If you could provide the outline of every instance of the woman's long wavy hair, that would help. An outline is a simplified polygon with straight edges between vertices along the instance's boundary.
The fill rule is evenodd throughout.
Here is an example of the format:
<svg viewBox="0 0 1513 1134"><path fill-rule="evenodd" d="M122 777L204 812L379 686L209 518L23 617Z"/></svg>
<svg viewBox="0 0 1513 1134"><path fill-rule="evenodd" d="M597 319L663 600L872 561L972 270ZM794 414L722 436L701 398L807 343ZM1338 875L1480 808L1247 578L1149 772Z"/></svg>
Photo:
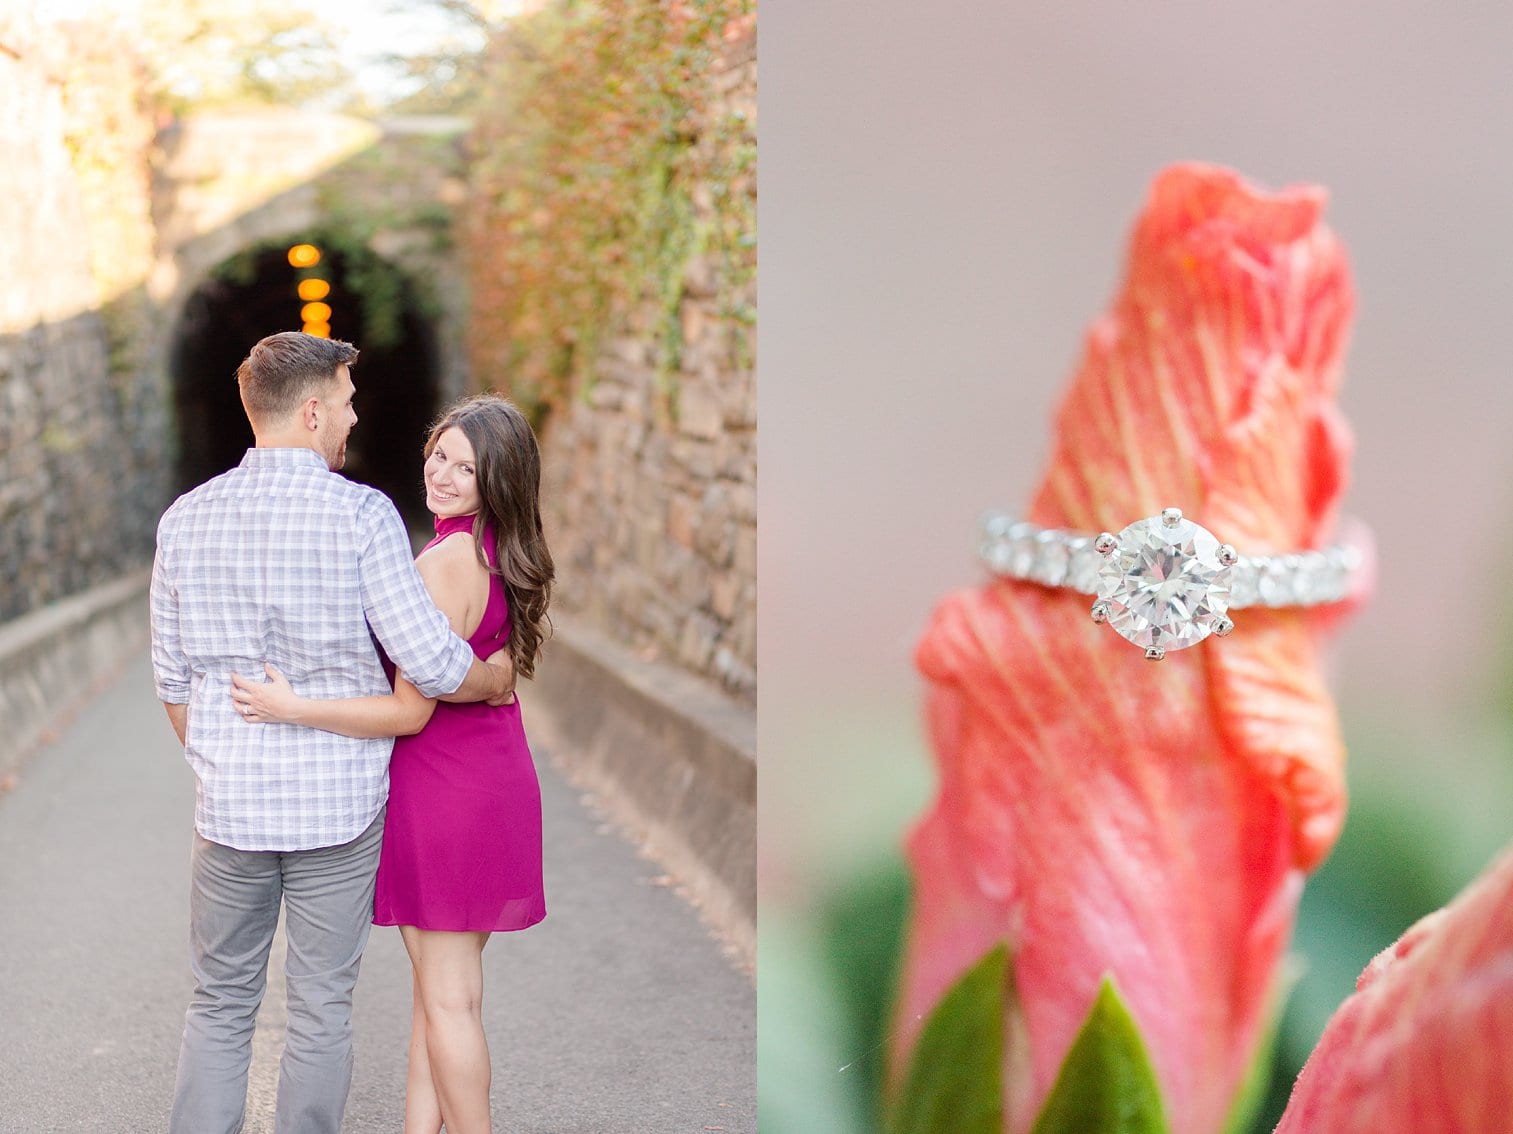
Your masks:
<svg viewBox="0 0 1513 1134"><path fill-rule="evenodd" d="M553 558L546 544L539 504L541 465L538 443L526 418L513 403L497 395L485 394L468 398L449 407L431 429L423 454L428 460L441 435L450 428L461 428L474 450L483 524L474 523L474 537L479 559L486 564L483 542L487 522L492 524L496 540L496 566L490 570L503 578L513 627L507 644L518 675L531 678L544 641L552 629L547 612L555 573Z"/></svg>

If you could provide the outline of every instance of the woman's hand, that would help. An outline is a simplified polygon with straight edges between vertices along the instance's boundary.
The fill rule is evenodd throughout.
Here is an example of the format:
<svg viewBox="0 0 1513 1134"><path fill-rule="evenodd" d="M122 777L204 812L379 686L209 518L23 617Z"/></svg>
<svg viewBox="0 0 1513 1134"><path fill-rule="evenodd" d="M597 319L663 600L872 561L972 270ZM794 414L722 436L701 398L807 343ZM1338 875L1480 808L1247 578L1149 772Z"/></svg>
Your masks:
<svg viewBox="0 0 1513 1134"><path fill-rule="evenodd" d="M233 672L231 676L232 686L231 695L238 714L248 723L296 723L300 710L307 701L294 693L287 679L269 663L264 666L268 679L267 683L251 681Z"/></svg>

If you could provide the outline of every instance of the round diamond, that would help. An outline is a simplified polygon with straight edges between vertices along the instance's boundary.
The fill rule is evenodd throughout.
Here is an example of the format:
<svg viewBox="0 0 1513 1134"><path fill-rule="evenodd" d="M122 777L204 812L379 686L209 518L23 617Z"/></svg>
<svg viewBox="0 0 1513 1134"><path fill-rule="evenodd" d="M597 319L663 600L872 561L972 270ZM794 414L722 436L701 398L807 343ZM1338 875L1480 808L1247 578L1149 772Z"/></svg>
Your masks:
<svg viewBox="0 0 1513 1134"><path fill-rule="evenodd" d="M1137 646L1164 650L1183 649L1205 639L1226 614L1229 605L1230 569L1219 562L1219 540L1205 529L1185 519L1156 516L1132 523L1117 535L1118 545L1100 566L1097 597L1107 605L1108 624Z"/></svg>

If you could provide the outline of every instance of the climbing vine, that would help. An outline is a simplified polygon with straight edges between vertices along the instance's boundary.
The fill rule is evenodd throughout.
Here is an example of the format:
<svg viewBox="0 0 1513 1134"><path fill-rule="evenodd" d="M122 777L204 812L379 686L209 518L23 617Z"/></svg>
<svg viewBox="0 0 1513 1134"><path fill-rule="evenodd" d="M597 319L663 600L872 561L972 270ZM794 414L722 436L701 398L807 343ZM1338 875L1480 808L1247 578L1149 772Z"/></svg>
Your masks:
<svg viewBox="0 0 1513 1134"><path fill-rule="evenodd" d="M708 259L719 314L734 325L732 366L748 365L755 250L755 124L719 100L715 77L723 50L752 29L754 0L582 0L558 3L517 21L491 45L471 145L473 156L467 226L473 308L469 348L476 374L535 409L552 406L590 387L600 349L611 334L630 330L650 343L659 375L670 381L681 361L682 325L679 313L692 260Z"/></svg>

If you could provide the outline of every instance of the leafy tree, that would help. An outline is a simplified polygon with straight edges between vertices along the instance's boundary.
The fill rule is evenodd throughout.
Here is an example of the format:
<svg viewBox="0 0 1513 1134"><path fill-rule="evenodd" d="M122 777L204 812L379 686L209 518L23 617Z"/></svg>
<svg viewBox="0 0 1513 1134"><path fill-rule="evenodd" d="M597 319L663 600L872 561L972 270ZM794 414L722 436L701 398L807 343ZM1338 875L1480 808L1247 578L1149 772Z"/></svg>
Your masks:
<svg viewBox="0 0 1513 1134"><path fill-rule="evenodd" d="M340 30L318 15L318 7L285 0L144 0L134 18L122 23L135 37L154 77L155 94L169 108L180 111L191 105L265 104L308 105L339 102L351 91L352 71L340 52Z"/></svg>

